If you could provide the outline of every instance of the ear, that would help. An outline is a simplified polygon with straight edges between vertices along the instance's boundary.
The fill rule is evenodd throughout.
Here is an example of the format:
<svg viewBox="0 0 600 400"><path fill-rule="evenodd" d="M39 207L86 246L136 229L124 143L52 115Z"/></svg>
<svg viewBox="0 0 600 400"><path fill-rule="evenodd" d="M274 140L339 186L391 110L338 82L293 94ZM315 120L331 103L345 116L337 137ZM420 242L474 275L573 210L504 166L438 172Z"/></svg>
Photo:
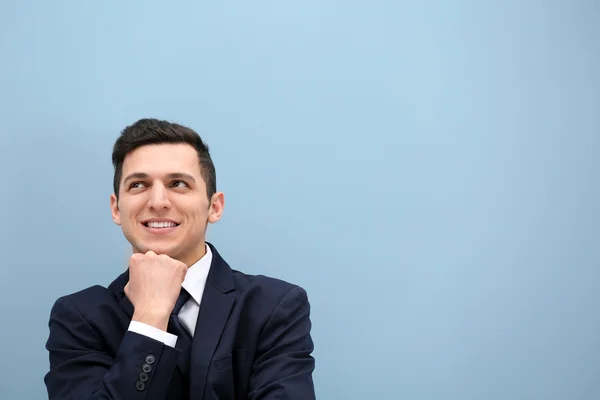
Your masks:
<svg viewBox="0 0 600 400"><path fill-rule="evenodd" d="M220 220L223 212L224 204L224 194L221 192L217 192L213 194L209 208L208 223L215 223Z"/></svg>
<svg viewBox="0 0 600 400"><path fill-rule="evenodd" d="M110 195L110 204L112 216L112 218L115 223L116 224L120 226L121 225L119 208L118 207L118 201L115 194Z"/></svg>

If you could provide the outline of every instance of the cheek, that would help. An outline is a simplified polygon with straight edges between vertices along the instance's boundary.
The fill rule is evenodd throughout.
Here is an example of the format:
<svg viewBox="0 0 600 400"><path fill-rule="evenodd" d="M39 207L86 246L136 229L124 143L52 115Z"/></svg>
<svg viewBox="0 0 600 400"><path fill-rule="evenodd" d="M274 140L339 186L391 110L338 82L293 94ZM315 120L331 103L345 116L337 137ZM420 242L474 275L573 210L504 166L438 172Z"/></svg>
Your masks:
<svg viewBox="0 0 600 400"><path fill-rule="evenodd" d="M193 220L195 225L200 225L204 224L207 220L209 215L209 213L208 209L204 209L204 205L202 205L198 206L203 208L199 208L192 214L190 214L191 219Z"/></svg>
<svg viewBox="0 0 600 400"><path fill-rule="evenodd" d="M122 223L125 223L132 224L136 222L136 219L139 213L138 208L139 210L139 206L135 204L127 203L123 204L120 208L120 215Z"/></svg>

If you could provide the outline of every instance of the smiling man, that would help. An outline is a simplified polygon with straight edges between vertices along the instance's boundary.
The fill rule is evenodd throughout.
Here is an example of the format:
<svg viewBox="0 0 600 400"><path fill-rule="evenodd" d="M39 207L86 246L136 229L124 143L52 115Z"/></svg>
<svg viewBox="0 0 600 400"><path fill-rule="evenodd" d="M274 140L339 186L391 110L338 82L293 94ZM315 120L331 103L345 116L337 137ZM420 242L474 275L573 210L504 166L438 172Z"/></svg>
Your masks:
<svg viewBox="0 0 600 400"><path fill-rule="evenodd" d="M231 269L212 244L205 241L207 226L221 219L224 206L224 194L217 191L215 169L207 147L195 131L184 126L154 119L143 119L124 129L113 148L114 190L110 200L113 221L120 226L133 251L126 272L117 277L108 287L96 286L59 298L52 308L49 324L50 331L46 347L49 352L50 369L45 378L49 399L215 399L295 399L309 400L315 398L312 376L314 365L309 304L306 293L301 287L269 277L248 275Z"/></svg>

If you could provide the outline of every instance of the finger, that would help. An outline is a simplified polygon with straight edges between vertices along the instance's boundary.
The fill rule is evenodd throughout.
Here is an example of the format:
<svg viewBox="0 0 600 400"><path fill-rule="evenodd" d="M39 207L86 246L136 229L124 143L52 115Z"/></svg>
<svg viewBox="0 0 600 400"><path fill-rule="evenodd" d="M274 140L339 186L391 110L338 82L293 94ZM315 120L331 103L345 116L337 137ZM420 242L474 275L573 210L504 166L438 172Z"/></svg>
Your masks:
<svg viewBox="0 0 600 400"><path fill-rule="evenodd" d="M187 275L188 270L188 266L184 263L180 263L180 270L182 274L182 280L184 280L186 275Z"/></svg>
<svg viewBox="0 0 600 400"><path fill-rule="evenodd" d="M163 262L167 261L172 260L172 258L165 254L161 254L157 256L158 259Z"/></svg>
<svg viewBox="0 0 600 400"><path fill-rule="evenodd" d="M136 265L140 262L143 257L143 255L139 253L135 253L130 256L129 263L130 267L132 265Z"/></svg>

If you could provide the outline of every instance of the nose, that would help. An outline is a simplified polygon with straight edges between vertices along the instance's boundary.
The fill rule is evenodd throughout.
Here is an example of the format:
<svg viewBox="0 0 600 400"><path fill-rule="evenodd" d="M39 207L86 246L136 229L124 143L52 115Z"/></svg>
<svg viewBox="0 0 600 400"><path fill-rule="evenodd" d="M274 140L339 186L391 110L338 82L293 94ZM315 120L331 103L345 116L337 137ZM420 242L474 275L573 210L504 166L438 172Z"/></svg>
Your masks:
<svg viewBox="0 0 600 400"><path fill-rule="evenodd" d="M148 205L151 209L158 210L170 209L170 202L167 189L161 184L154 184L151 189L150 193L150 197L148 203Z"/></svg>

